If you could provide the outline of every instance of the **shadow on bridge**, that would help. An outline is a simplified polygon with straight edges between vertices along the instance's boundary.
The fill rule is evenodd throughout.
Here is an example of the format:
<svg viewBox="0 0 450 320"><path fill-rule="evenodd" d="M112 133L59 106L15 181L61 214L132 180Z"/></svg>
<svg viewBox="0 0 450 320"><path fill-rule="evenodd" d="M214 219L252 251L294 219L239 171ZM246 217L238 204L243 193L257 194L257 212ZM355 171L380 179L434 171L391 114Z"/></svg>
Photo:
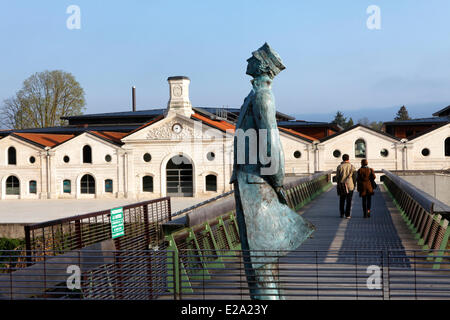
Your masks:
<svg viewBox="0 0 450 320"><path fill-rule="evenodd" d="M320 264L327 261L339 263L360 264L374 264L379 265L386 261L379 261L385 252L395 250L398 254L395 262L409 264L403 241L407 241L410 239L402 239L402 235L399 234L386 201L386 193L382 185L375 192L372 202L371 218L363 219L362 202L357 192L353 195L351 219L340 218L339 207L339 200L335 186L326 192L301 210L301 215L315 225L317 229L312 238L306 241L298 250L305 251L324 251L316 258Z"/></svg>

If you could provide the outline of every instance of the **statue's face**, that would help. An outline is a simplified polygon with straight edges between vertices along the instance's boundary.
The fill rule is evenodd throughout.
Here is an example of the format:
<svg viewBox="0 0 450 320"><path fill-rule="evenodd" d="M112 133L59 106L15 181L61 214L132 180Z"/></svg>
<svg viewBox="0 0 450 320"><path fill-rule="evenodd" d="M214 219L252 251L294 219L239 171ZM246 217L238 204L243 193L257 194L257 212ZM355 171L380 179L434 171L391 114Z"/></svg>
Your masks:
<svg viewBox="0 0 450 320"><path fill-rule="evenodd" d="M260 72L260 67L259 69L260 63L260 61L253 56L248 59L247 60L248 64L247 67L246 74L250 75L254 77L258 75Z"/></svg>

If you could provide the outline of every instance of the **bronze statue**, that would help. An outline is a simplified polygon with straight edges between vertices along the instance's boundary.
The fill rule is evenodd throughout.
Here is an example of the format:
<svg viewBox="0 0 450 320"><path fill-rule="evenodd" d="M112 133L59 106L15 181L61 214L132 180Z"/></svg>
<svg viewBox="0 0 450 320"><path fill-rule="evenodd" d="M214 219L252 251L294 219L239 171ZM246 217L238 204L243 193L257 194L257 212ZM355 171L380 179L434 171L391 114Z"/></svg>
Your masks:
<svg viewBox="0 0 450 320"><path fill-rule="evenodd" d="M274 98L271 88L273 78L285 68L278 54L266 43L261 48L254 52L248 60L247 74L253 77L252 84L253 88L248 96L244 100L237 123L234 141L234 161L232 177L230 183L234 183L237 216L247 279L252 299L283 299L278 282L278 258L299 247L312 234L314 227L288 206L283 188L284 170L284 154L280 139L275 115L276 111Z"/></svg>

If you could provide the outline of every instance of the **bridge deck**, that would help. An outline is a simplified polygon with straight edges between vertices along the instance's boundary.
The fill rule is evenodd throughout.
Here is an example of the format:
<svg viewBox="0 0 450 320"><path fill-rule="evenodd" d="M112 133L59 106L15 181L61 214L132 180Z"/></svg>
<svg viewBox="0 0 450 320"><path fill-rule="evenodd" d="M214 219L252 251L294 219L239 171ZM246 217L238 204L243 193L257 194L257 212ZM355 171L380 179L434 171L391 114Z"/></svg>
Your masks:
<svg viewBox="0 0 450 320"><path fill-rule="evenodd" d="M431 275L429 265L417 266L408 250L419 250L420 248L385 189L381 184L372 201L372 216L368 219L363 218L361 199L357 193L354 194L352 206L352 218L348 220L340 218L336 188L332 188L301 209L299 213L315 225L317 229L313 237L307 241L294 252L280 259L279 270L281 286L287 299L392 299L398 297L414 299L418 295L426 299L431 290L439 290L438 283L442 283L444 294L448 294L448 273L435 272ZM247 286L241 259L231 259L225 263L225 268L213 271L211 278L191 282L195 292L182 294L182 299L249 299ZM368 266L380 266L383 286L381 290L370 290L367 286ZM415 280L422 277L426 278L433 276L436 284L415 285ZM394 251L396 252L386 260L385 252Z"/></svg>
<svg viewBox="0 0 450 320"><path fill-rule="evenodd" d="M410 230L407 227L400 214L383 185L380 185L372 199L372 204L371 217L367 219L363 219L362 204L361 197L355 192L353 196L351 215L351 219L344 219L340 218L338 206L339 202L335 187L332 188L317 199L301 209L299 213L315 225L317 229L312 238L302 245L298 250L401 250L405 249L409 250L420 249Z"/></svg>

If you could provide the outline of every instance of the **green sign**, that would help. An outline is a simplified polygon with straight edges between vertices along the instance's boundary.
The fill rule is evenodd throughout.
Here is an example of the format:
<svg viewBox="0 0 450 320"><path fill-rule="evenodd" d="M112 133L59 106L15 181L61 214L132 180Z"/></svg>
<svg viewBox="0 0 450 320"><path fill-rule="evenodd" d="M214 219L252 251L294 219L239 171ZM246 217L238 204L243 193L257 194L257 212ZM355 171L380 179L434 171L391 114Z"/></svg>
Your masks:
<svg viewBox="0 0 450 320"><path fill-rule="evenodd" d="M124 236L125 232L124 227L124 222L123 207L119 208L111 209L110 214L111 225L112 237L114 239L121 236Z"/></svg>

